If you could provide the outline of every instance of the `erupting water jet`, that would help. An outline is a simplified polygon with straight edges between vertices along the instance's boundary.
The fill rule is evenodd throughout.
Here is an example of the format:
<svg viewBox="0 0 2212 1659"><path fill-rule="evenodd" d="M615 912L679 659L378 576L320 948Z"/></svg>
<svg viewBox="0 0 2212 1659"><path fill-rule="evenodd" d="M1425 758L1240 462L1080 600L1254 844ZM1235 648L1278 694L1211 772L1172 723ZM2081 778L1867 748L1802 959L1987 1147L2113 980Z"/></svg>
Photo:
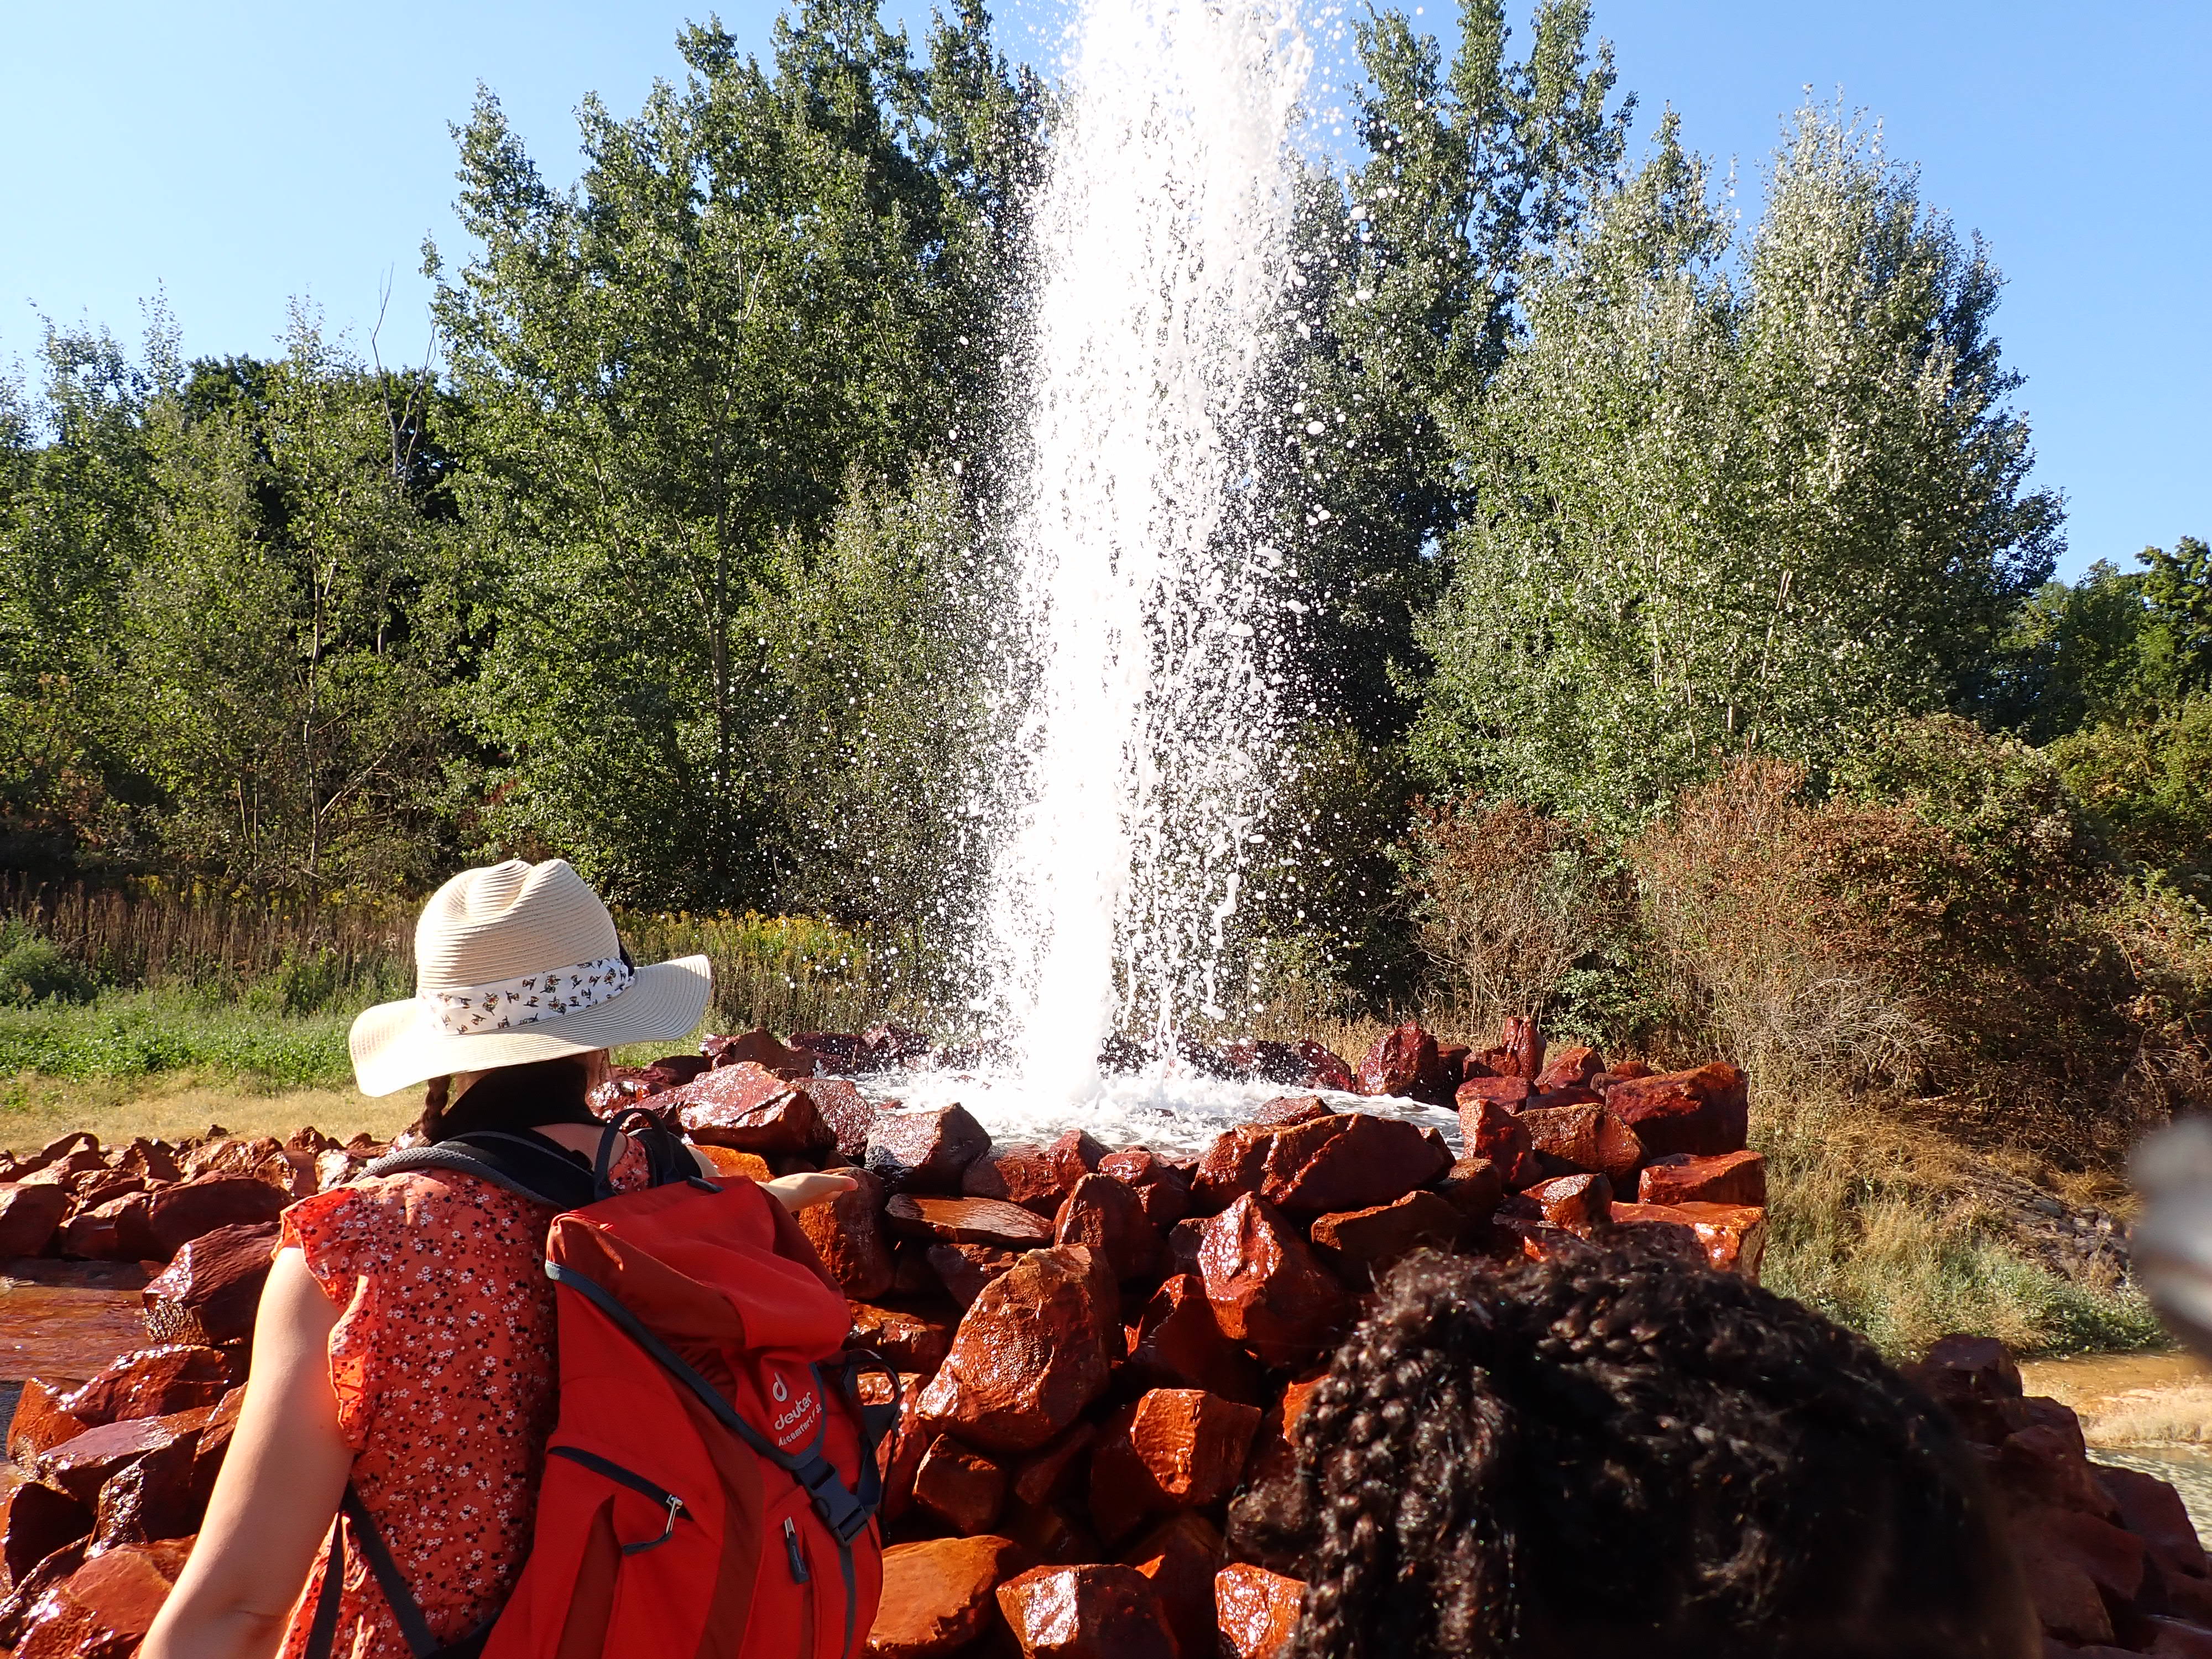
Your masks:
<svg viewBox="0 0 2212 1659"><path fill-rule="evenodd" d="M1027 401L1013 423L1026 446L1013 512L1016 739L1006 765L1006 830L994 871L986 932L997 975L987 1010L1030 1090L1066 1102L1096 1095L1101 1043L1118 1030L1159 1056L1173 1055L1182 1021L1221 1013L1224 955L1261 813L1278 702L1261 657L1274 612L1273 555L1259 533L1248 438L1255 386L1276 330L1285 284L1294 165L1288 137L1311 57L1291 1L1089 0L1068 74L1073 101L1055 136L1049 178L1036 205Z"/></svg>

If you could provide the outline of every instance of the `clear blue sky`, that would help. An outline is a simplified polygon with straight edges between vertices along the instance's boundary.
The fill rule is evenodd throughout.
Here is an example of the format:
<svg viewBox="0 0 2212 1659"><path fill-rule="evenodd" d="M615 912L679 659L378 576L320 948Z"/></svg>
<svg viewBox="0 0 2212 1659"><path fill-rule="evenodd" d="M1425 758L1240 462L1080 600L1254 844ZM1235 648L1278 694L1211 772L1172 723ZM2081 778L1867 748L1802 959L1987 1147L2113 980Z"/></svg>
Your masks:
<svg viewBox="0 0 2212 1659"><path fill-rule="evenodd" d="M68 4L0 5L0 99L14 142L0 185L0 361L28 354L42 314L138 333L141 301L163 289L191 354L271 350L291 295L307 295L364 350L386 276L392 296L380 343L386 362L420 359L428 337L416 249L426 231L456 255L449 123L464 118L479 79L495 90L550 177L573 176L574 105L594 89L618 112L635 110L654 76L676 74L675 31L705 9L667 0L441 0L342 6L307 0L76 0ZM1891 155L1921 165L1924 198L1987 238L2009 282L1998 325L2035 427L2040 480L2069 497L2069 571L2185 533L2212 535L2212 433L2204 414L2212 368L2212 125L2203 112L2212 68L2212 6L2139 0L2095 7L2025 0L1863 0L1849 6L1742 0L1595 0L1597 28L1615 42L1623 86L1641 95L1640 135L1666 103L1682 112L1686 142L1754 175L1805 85L1883 119ZM1009 45L1034 59L1060 16L1050 0L1009 0L1002 16ZM741 40L765 50L772 6L736 0L721 15ZM1449 17L1449 0L1425 0L1425 23ZM893 0L893 15L919 18L927 4Z"/></svg>

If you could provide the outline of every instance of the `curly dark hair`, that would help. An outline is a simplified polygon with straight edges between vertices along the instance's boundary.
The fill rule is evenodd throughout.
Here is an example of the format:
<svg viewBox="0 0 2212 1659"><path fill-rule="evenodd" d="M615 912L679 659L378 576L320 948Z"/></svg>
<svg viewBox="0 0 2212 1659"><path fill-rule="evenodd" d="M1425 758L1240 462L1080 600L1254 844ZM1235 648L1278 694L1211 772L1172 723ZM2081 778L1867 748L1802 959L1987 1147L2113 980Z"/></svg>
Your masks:
<svg viewBox="0 0 2212 1659"><path fill-rule="evenodd" d="M1861 1340L1802 1306L1739 1279L1623 1245L1511 1270L1467 1257L1420 1255L1397 1267L1308 1401L1295 1434L1296 1469L1241 1498L1231 1516L1234 1553L1305 1578L1310 1590L1288 1659L1499 1659L1612 1651L1641 1659L2021 1659L2040 1651L2020 1577L1971 1451L1946 1417Z"/></svg>

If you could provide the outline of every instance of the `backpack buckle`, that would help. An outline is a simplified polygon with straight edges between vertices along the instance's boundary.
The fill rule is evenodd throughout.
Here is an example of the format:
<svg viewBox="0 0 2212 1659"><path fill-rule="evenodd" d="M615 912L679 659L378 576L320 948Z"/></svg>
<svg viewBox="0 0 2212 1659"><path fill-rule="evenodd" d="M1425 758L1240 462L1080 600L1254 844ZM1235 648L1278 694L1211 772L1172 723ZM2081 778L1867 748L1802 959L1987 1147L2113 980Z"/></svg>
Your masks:
<svg viewBox="0 0 2212 1659"><path fill-rule="evenodd" d="M835 1467L816 1452L793 1473L808 1491L816 1512L842 1544L849 1544L867 1526L871 1511L842 1481Z"/></svg>

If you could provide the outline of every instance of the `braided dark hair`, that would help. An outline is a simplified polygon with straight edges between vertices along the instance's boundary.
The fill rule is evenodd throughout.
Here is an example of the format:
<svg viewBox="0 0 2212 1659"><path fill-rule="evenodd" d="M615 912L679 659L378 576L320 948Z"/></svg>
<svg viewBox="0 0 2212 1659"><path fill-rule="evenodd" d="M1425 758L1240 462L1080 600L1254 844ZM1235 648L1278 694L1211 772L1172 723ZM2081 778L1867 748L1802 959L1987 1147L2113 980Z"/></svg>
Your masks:
<svg viewBox="0 0 2212 1659"><path fill-rule="evenodd" d="M1947 1419L1862 1341L1805 1308L1743 1281L1629 1245L1509 1270L1466 1257L1419 1255L1395 1268L1305 1407L1296 1436L1297 1470L1240 1498L1231 1520L1237 1553L1306 1578L1310 1591L1289 1659L1503 1659L1616 1650L1642 1659L2018 1658L2038 1652L2022 1588L1969 1449Z"/></svg>

